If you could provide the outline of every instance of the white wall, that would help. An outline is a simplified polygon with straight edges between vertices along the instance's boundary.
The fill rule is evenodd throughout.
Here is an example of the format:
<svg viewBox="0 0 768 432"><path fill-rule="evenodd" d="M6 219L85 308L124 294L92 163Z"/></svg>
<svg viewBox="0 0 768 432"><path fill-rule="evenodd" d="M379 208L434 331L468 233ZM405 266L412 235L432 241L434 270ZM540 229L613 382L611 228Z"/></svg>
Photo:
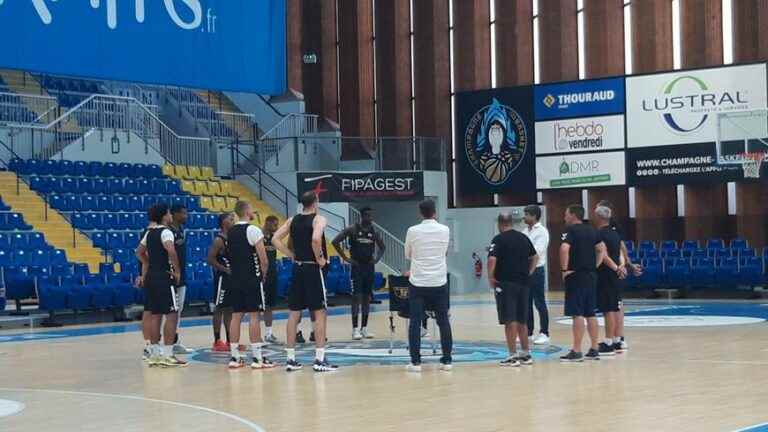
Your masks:
<svg viewBox="0 0 768 432"><path fill-rule="evenodd" d="M117 152L113 152L111 141L115 134L112 130L101 132L92 129L82 140L75 140L52 158L55 159L63 158L69 160L110 162L120 163L122 162L133 163L156 164L162 165L165 159L157 152L147 145L145 141L133 132L117 132L116 136L119 140L120 144Z"/></svg>
<svg viewBox="0 0 768 432"><path fill-rule="evenodd" d="M28 159L33 158L34 153L38 152L52 143L55 137L54 133L50 131L36 131L29 129L22 129L0 128L0 140L22 159ZM0 145L0 158L8 162L11 158L10 152L5 147Z"/></svg>

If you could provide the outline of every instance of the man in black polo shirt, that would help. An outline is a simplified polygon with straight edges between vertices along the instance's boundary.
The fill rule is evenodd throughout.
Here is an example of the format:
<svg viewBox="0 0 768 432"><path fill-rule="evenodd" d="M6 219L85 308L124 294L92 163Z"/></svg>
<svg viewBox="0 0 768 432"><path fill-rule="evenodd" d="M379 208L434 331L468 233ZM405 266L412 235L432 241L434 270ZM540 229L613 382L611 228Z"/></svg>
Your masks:
<svg viewBox="0 0 768 432"><path fill-rule="evenodd" d="M182 204L175 204L171 206L172 223L167 227L174 234L174 244L179 261L181 278L177 290L178 317L176 333L174 339L174 354L189 354L195 351L185 347L180 341L178 327L179 329L182 313L184 308L186 293L186 263L187 247L184 226L187 222L188 214L186 207Z"/></svg>
<svg viewBox="0 0 768 432"><path fill-rule="evenodd" d="M499 323L505 326L505 334L509 352L509 357L501 362L501 366L509 366L518 367L521 363L528 365L533 363L529 350L529 344L527 324L529 309L528 301L529 293L528 281L530 276L536 268L538 258L535 248L527 236L513 229L513 222L510 214L499 214L498 219L498 227L500 234L494 237L489 248L488 265L488 274L490 287L494 290L497 307ZM516 341L519 337L522 351L516 355Z"/></svg>
<svg viewBox="0 0 768 432"><path fill-rule="evenodd" d="M621 255L621 241L618 233L610 224L612 213L610 208L603 206L598 206L594 211L599 236L606 248L606 252L598 268L597 299L598 310L604 314L606 341L599 344L599 352L601 356L611 356L615 355L614 343L617 321L617 315L620 309L620 303L619 288L620 280L627 275Z"/></svg>
<svg viewBox="0 0 768 432"><path fill-rule="evenodd" d="M566 209L565 214L566 231L562 235L562 244L560 250L560 260L561 270L565 284L565 315L573 318L573 343L572 350L560 359L564 362L581 362L585 358L591 360L599 360L598 345L598 325L595 317L596 303L596 272L598 263L602 262L605 251L605 245L600 239L596 230L590 225L583 223L585 211L581 205L571 205ZM582 356L581 345L585 328L585 319L591 342L591 346L586 356Z"/></svg>

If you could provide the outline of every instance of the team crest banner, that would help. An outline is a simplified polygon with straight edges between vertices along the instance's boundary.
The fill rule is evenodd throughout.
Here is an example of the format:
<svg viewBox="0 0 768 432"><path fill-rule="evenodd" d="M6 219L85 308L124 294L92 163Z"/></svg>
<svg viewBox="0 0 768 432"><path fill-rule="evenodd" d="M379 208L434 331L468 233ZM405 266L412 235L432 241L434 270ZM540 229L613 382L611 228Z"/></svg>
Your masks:
<svg viewBox="0 0 768 432"><path fill-rule="evenodd" d="M456 98L456 158L457 166L456 185L458 192L466 194L496 192L511 190L522 192L535 190L534 141L533 112L532 100L533 90L531 86L518 87L457 93Z"/></svg>

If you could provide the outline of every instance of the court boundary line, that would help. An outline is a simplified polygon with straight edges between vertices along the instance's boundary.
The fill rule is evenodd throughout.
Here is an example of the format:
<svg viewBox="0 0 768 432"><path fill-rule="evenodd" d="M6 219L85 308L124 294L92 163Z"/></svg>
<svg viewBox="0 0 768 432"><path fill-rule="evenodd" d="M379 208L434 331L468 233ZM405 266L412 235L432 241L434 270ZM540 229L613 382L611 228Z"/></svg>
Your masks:
<svg viewBox="0 0 768 432"><path fill-rule="evenodd" d="M0 387L0 391L11 392L29 392L46 393L63 395L84 396L132 400L164 404L178 407L196 410L224 417L239 423L257 432L267 432L264 428L251 421L230 413L202 406L173 401L151 398L135 395L129 395L105 393L47 389L21 388L10 388Z"/></svg>
<svg viewBox="0 0 768 432"><path fill-rule="evenodd" d="M758 424L750 426L733 431L734 432L745 432L752 431L756 429L764 427L768 427L768 423L760 423L762 424Z"/></svg>

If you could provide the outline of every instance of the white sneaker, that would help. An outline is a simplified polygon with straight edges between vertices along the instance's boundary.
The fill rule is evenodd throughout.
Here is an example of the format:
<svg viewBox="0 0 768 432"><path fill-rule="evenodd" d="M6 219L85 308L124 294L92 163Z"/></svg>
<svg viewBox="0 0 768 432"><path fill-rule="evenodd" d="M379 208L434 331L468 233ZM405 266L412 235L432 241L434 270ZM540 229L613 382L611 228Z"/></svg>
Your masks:
<svg viewBox="0 0 768 432"><path fill-rule="evenodd" d="M448 372L452 370L452 364L448 363L447 364L443 363L441 363L439 367L439 370Z"/></svg>
<svg viewBox="0 0 768 432"><path fill-rule="evenodd" d="M367 328L363 327L361 330L361 334L364 339L373 339L375 335L367 330Z"/></svg>
<svg viewBox="0 0 768 432"><path fill-rule="evenodd" d="M550 339L546 334L542 333L541 333L533 340L533 344L538 345L545 345L550 343Z"/></svg>
<svg viewBox="0 0 768 432"><path fill-rule="evenodd" d="M355 328L353 331L353 332L352 338L355 340L359 340L363 339L363 336L360 329L359 328Z"/></svg>
<svg viewBox="0 0 768 432"><path fill-rule="evenodd" d="M421 331L421 338L428 338L430 337L430 333L425 329L422 326Z"/></svg>
<svg viewBox="0 0 768 432"><path fill-rule="evenodd" d="M177 355L178 354L182 354L182 355L186 354L190 354L195 352L195 350L190 349L186 347L180 343L173 345L173 354Z"/></svg>
<svg viewBox="0 0 768 432"><path fill-rule="evenodd" d="M623 340L619 343L621 343L621 349L626 351L627 350L630 348L625 340Z"/></svg>
<svg viewBox="0 0 768 432"><path fill-rule="evenodd" d="M422 367L419 363L419 365L415 365L411 363L406 366L406 369L408 372L419 373L422 371Z"/></svg>

